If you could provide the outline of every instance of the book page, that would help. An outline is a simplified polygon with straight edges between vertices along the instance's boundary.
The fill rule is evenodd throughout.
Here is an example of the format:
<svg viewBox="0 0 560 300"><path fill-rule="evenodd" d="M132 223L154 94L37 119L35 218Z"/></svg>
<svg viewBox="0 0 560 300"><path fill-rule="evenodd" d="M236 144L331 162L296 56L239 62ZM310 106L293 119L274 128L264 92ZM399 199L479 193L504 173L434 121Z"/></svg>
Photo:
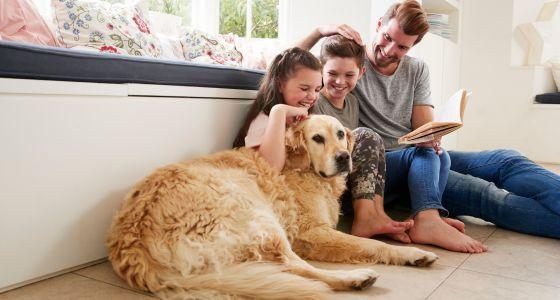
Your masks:
<svg viewBox="0 0 560 300"><path fill-rule="evenodd" d="M462 123L464 109L466 104L466 92L464 89L460 89L446 102L440 107L436 109L435 115L434 122L445 122Z"/></svg>

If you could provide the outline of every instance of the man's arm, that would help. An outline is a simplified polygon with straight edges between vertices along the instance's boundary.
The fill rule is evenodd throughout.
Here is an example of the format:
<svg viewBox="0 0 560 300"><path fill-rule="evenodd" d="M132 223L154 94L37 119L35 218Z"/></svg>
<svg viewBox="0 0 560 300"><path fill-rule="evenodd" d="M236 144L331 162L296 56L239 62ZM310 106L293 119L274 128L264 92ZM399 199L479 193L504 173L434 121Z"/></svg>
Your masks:
<svg viewBox="0 0 560 300"><path fill-rule="evenodd" d="M414 130L423 125L434 120L434 110L432 106L428 105L414 105L413 108L412 112L411 121L412 129Z"/></svg>
<svg viewBox="0 0 560 300"><path fill-rule="evenodd" d="M433 121L434 117L434 110L432 106L428 105L414 105L413 107L411 121L413 130L429 122ZM440 137L432 141L416 144L417 147L433 147L437 154L441 153L440 143L441 145L441 137Z"/></svg>
<svg viewBox="0 0 560 300"><path fill-rule="evenodd" d="M360 45L363 45L363 42L359 33L354 29L350 26L344 24L336 25L331 24L325 25L315 28L308 36L297 42L294 46L307 50L310 50L321 38L332 35L336 34L340 34L345 37L349 39L353 40Z"/></svg>

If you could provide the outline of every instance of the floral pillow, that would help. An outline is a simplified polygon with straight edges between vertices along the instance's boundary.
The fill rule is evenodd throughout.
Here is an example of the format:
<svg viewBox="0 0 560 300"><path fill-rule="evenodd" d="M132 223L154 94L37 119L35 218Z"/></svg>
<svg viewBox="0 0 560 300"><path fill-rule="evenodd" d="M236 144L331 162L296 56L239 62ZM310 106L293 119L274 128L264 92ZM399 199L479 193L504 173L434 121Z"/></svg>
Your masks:
<svg viewBox="0 0 560 300"><path fill-rule="evenodd" d="M54 20L59 36L59 40L62 45L71 48L78 46L82 46L115 53L124 52L131 55L142 56L159 57L161 53L161 47L158 39L151 31L148 10L144 2L139 1L132 5L125 5L120 3L112 4L98 0L52 0Z"/></svg>
<svg viewBox="0 0 560 300"><path fill-rule="evenodd" d="M185 59L189 61L208 63L213 63L236 66L241 66L243 55L235 47L234 39L232 35L214 35L192 28L187 28L184 34L181 38L181 42Z"/></svg>

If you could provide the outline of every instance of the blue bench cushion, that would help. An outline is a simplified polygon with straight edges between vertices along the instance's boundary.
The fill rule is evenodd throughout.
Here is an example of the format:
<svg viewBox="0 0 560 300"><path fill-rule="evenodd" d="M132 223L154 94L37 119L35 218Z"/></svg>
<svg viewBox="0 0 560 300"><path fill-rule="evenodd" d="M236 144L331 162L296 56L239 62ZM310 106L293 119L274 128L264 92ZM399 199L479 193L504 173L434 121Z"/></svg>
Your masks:
<svg viewBox="0 0 560 300"><path fill-rule="evenodd" d="M163 60L106 53L100 53L52 47L31 45L4 41L0 41L0 77L52 80L109 83L133 83L187 86L257 90L261 77L265 75L263 71L216 65L199 64L182 61Z"/></svg>

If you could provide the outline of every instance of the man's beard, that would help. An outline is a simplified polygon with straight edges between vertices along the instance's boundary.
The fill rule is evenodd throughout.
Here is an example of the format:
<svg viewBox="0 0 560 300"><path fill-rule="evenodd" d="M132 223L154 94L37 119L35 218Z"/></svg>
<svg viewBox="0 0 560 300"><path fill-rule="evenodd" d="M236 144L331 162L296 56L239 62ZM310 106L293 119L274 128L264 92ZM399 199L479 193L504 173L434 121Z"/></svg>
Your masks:
<svg viewBox="0 0 560 300"><path fill-rule="evenodd" d="M390 57L384 57L381 53L381 47L375 43L374 48L374 55L375 64L379 67L386 67L394 63L398 63L399 59L398 58L389 56Z"/></svg>

